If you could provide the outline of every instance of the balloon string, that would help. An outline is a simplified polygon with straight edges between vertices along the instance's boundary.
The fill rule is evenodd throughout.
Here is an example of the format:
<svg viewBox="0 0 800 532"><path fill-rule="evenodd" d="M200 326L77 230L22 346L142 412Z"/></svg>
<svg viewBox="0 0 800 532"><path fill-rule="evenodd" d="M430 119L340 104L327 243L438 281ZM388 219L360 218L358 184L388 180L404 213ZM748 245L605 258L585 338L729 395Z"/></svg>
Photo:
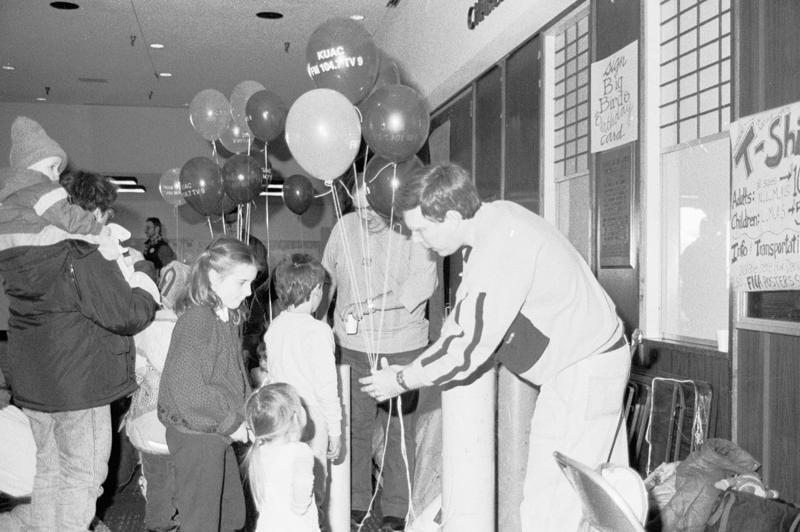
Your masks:
<svg viewBox="0 0 800 532"><path fill-rule="evenodd" d="M214 234L211 222L210 216L208 216L206 217L208 225L212 241L214 238Z"/></svg>
<svg viewBox="0 0 800 532"><path fill-rule="evenodd" d="M391 187L392 192L391 201L389 224L387 229L388 233L388 240L386 254L386 260L384 272L383 294L380 308L385 308L386 296L388 290L389 276L389 269L391 264L391 258L395 233L392 229L394 213L395 187ZM383 328L385 312L381 312L379 323L378 331L381 332ZM393 182L396 181L396 176L397 166L395 163L393 177ZM377 349L380 353L381 342L382 336L379 336Z"/></svg>
<svg viewBox="0 0 800 532"><path fill-rule="evenodd" d="M173 206L175 221L175 235L176 245L178 257L177 257L179 262L182 262L182 244L180 240L179 223L179 216L178 205Z"/></svg>
<svg viewBox="0 0 800 532"><path fill-rule="evenodd" d="M367 184L371 183L385 170L391 166L394 165L395 171L395 177L396 175L396 168L397 164L394 162L390 162L385 165L371 178Z"/></svg>
<svg viewBox="0 0 800 532"><path fill-rule="evenodd" d="M370 221L368 217L361 217L359 214L359 226L361 241L361 251L366 260L362 263L364 271L364 279L366 280L367 298L371 298L372 288L374 286L373 267L373 255L369 236L370 228ZM362 209L369 209L369 204L361 203L366 201L366 184L364 179L364 174L362 171L360 183L357 173L354 182L356 194L354 199L355 207ZM376 343L376 335L380 336L381 330L375 327L374 313L370 312L367 318L369 325L369 337L374 352L373 367L377 368L380 350Z"/></svg>
<svg viewBox="0 0 800 532"><path fill-rule="evenodd" d="M322 193L317 194L312 197L315 199L323 197L324 197L333 193L333 188L330 188L330 189Z"/></svg>
<svg viewBox="0 0 800 532"><path fill-rule="evenodd" d="M344 227L342 210L338 195L334 193L332 196L335 214L342 230L338 231L345 256L345 265L347 269L349 279L351 283L353 295L355 299L356 312L363 316L363 308L361 305L361 298L360 291L355 269L349 237ZM367 337L367 344L366 351L371 368L376 368L376 354L371 350L372 346ZM331 187L335 186L330 182L326 182L327 186Z"/></svg>
<svg viewBox="0 0 800 532"><path fill-rule="evenodd" d="M269 274L270 254L270 239L269 216L269 197L265 195L265 212L266 248L266 266ZM273 318L272 293L272 279L268 279L268 284L267 296L268 304L268 312L270 323ZM265 143L265 164L267 160L267 148Z"/></svg>

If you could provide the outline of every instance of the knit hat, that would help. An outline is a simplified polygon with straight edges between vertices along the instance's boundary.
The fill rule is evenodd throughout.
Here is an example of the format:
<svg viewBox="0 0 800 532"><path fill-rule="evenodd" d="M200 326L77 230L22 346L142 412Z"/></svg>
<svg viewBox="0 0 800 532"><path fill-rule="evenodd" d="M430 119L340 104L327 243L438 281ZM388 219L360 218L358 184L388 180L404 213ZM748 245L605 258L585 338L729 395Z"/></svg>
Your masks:
<svg viewBox="0 0 800 532"><path fill-rule="evenodd" d="M25 169L39 161L52 156L57 156L61 158L61 162L59 166L59 172L63 171L67 163L67 155L57 142L51 139L37 122L24 116L18 116L14 121L11 128L11 137L12 145L10 153L10 167L17 169Z"/></svg>

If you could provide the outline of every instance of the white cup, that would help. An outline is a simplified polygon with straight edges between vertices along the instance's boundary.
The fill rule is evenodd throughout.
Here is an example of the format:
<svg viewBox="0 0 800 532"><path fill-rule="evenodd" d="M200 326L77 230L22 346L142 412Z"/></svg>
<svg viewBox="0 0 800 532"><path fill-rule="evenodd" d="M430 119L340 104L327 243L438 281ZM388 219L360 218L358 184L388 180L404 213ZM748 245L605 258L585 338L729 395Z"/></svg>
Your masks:
<svg viewBox="0 0 800 532"><path fill-rule="evenodd" d="M345 332L349 335L353 335L357 333L358 327L358 321L352 314L348 314L345 319Z"/></svg>
<svg viewBox="0 0 800 532"><path fill-rule="evenodd" d="M729 333L728 329L721 329L716 331L717 342L718 350L722 352L728 352L729 346Z"/></svg>

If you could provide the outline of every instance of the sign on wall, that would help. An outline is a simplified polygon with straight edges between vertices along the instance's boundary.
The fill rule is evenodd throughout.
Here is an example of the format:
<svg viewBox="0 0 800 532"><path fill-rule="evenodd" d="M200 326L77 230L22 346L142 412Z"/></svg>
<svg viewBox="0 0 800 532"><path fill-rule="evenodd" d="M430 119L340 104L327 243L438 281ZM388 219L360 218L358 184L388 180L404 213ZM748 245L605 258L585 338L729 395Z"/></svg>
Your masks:
<svg viewBox="0 0 800 532"><path fill-rule="evenodd" d="M730 125L732 168L732 180L730 204L731 245L730 250L731 282L734 289L742 291L800 290L800 137L800 102L788 106L767 111L740 119Z"/></svg>
<svg viewBox="0 0 800 532"><path fill-rule="evenodd" d="M638 41L634 41L616 53L591 65L591 114L590 118L591 128L591 153L599 152L625 144L638 139Z"/></svg>
<svg viewBox="0 0 800 532"><path fill-rule="evenodd" d="M599 159L596 170L597 182L597 199L600 267L605 268L631 268L634 264L634 249L632 236L633 200L634 165L633 146L629 145L618 149Z"/></svg>

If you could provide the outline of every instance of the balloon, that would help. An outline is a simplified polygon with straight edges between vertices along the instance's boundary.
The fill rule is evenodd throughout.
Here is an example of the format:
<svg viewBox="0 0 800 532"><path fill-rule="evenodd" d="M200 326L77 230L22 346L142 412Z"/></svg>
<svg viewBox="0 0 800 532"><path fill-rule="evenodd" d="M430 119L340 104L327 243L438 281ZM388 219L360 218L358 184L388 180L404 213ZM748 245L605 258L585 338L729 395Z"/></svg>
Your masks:
<svg viewBox="0 0 800 532"><path fill-rule="evenodd" d="M220 170L216 163L207 157L195 157L186 162L180 170L180 182L182 195L188 204L201 215L208 216L213 213L219 212L223 193L223 185Z"/></svg>
<svg viewBox="0 0 800 532"><path fill-rule="evenodd" d="M234 124L240 127L245 133L252 134L247 122L246 104L251 96L255 93L266 89L263 85L254 81L242 81L233 88L230 97L231 115Z"/></svg>
<svg viewBox="0 0 800 532"><path fill-rule="evenodd" d="M204 138L212 141L220 137L220 136L231 120L230 111L230 104L222 93L214 89L206 89L195 95L190 104L189 109L190 122L194 129Z"/></svg>
<svg viewBox="0 0 800 532"><path fill-rule="evenodd" d="M306 50L307 72L318 88L326 88L336 90L343 94L354 104L366 97L375 82L379 66L379 52L370 35L359 23L347 18L333 18L318 26L310 37Z"/></svg>
<svg viewBox="0 0 800 532"><path fill-rule="evenodd" d="M299 175L293 175L285 180L282 193L285 205L294 213L300 215L304 213L310 206L314 196L314 190L312 184L305 176Z"/></svg>
<svg viewBox="0 0 800 532"><path fill-rule="evenodd" d="M225 149L234 154L243 153L247 152L250 145L253 139L249 132L249 127L246 131L238 125L231 122L228 127L224 129L219 139L219 141Z"/></svg>
<svg viewBox="0 0 800 532"><path fill-rule="evenodd" d="M255 158L245 155L241 155L237 154L232 156L225 164L222 169L222 176L224 189L227 196L237 203L248 203L257 197L261 190L264 177L262 166Z"/></svg>
<svg viewBox="0 0 800 532"><path fill-rule="evenodd" d="M375 91L364 103L363 131L364 137L371 149L380 156L395 162L403 161L415 155L424 144L429 132L430 118L422 98L414 89L403 85L389 85Z"/></svg>
<svg viewBox="0 0 800 532"><path fill-rule="evenodd" d="M373 93L377 90L388 85L402 84L401 73L399 66L395 60L386 55L383 51L379 50L380 56L380 64L377 78L368 96L361 101L357 106L364 116L364 104Z"/></svg>
<svg viewBox="0 0 800 532"><path fill-rule="evenodd" d="M172 168L163 173L160 179L159 186L160 193L164 200L171 205L176 206L180 206L186 203L181 192L180 175L181 168Z"/></svg>
<svg viewBox="0 0 800 532"><path fill-rule="evenodd" d="M294 103L289 111L286 122L286 142L295 160L312 176L322 180L333 180L343 174L353 162L360 146L361 138L361 127L358 115L353 106L342 94L330 89L314 89L300 96Z"/></svg>
<svg viewBox="0 0 800 532"><path fill-rule="evenodd" d="M273 92L266 90L262 90L251 95L246 104L246 117L247 123L250 129L257 138L267 142L274 140L283 132L287 114L287 109L280 97Z"/></svg>
<svg viewBox="0 0 800 532"><path fill-rule="evenodd" d="M373 210L384 217L389 218L391 214L394 194L402 183L415 171L423 166L422 162L417 156L398 164L379 156L373 156L368 162L365 170L366 194L367 201ZM394 211L395 218L399 217L401 213Z"/></svg>

